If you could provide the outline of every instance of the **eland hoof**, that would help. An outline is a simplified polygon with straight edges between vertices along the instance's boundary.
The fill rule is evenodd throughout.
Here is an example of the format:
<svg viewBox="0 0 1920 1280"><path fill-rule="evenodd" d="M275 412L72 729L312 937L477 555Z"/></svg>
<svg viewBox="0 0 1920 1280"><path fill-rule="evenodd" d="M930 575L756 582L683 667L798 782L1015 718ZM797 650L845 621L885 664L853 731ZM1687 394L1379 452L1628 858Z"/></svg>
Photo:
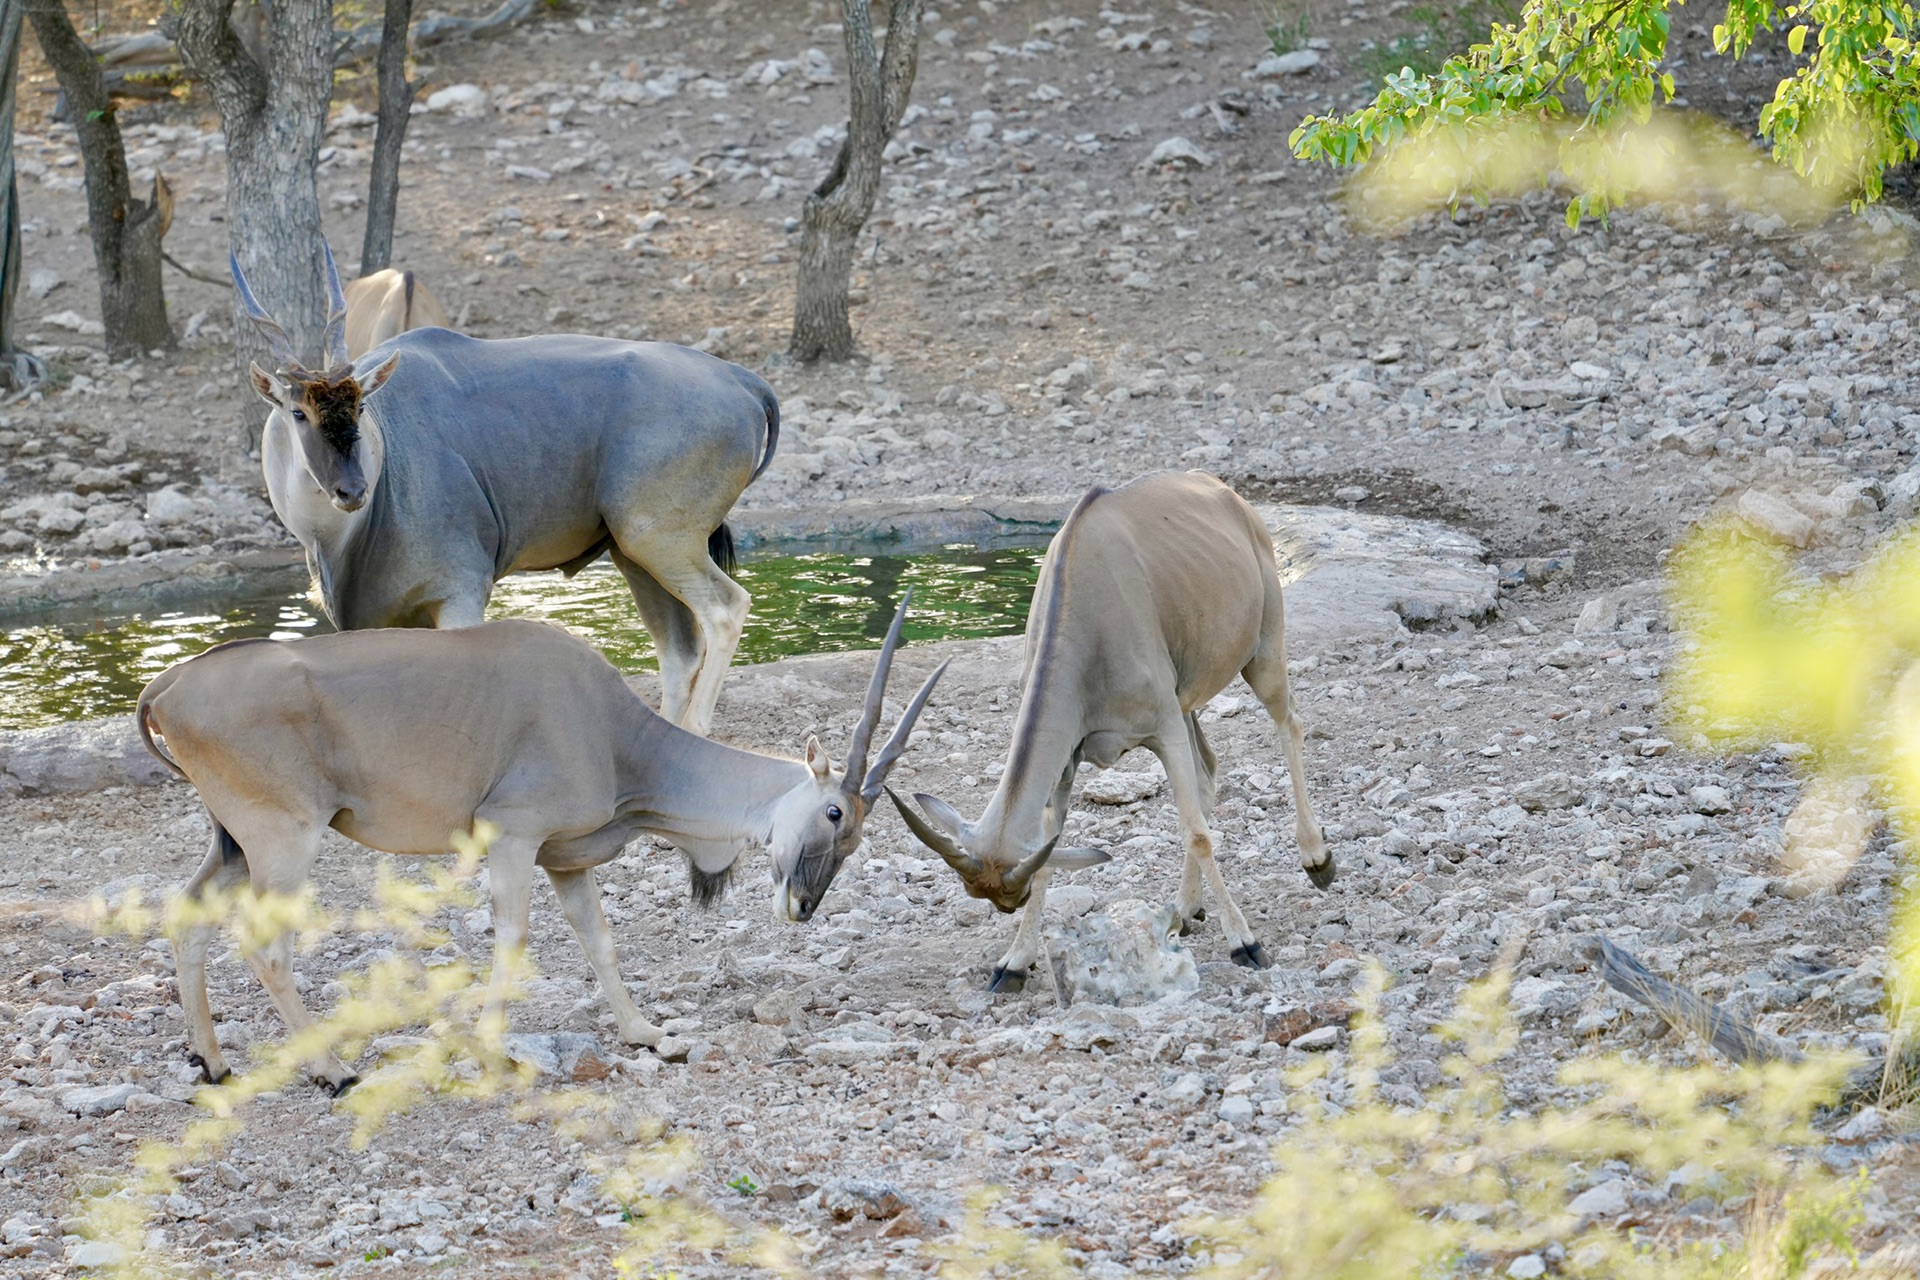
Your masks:
<svg viewBox="0 0 1920 1280"><path fill-rule="evenodd" d="M1271 968L1271 963L1261 943L1256 940L1234 949L1230 954L1230 959L1234 964L1256 970Z"/></svg>
<svg viewBox="0 0 1920 1280"><path fill-rule="evenodd" d="M188 1056L188 1064L199 1069L204 1082L210 1085L217 1085L222 1083L232 1075L231 1070L223 1068L217 1077L214 1074L204 1058L195 1052Z"/></svg>
<svg viewBox="0 0 1920 1280"><path fill-rule="evenodd" d="M1318 866L1305 868L1311 882L1316 888L1323 889L1329 888L1336 878L1336 864L1330 856L1326 861Z"/></svg>
<svg viewBox="0 0 1920 1280"><path fill-rule="evenodd" d="M1022 992L1027 980L1027 970L1012 970L1002 967L995 967L987 988L989 993L997 994L1006 993L1010 994Z"/></svg>
<svg viewBox="0 0 1920 1280"><path fill-rule="evenodd" d="M360 1082L360 1077L356 1075L349 1075L337 1083L331 1084L321 1081L322 1087L327 1089L332 1097L336 1099L342 1097L356 1085Z"/></svg>

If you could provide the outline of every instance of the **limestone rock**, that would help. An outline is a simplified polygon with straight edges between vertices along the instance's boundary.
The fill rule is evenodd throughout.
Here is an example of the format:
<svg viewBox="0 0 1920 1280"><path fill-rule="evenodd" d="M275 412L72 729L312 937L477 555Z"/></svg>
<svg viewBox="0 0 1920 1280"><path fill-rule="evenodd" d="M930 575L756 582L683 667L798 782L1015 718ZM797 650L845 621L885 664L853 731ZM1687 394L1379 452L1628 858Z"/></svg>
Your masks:
<svg viewBox="0 0 1920 1280"><path fill-rule="evenodd" d="M1169 995L1191 993L1199 988L1199 974L1192 956L1174 935L1174 912L1171 906L1155 907L1134 898L1114 902L1106 911L1063 922L1058 939L1070 1000L1116 1005L1148 1004Z"/></svg>

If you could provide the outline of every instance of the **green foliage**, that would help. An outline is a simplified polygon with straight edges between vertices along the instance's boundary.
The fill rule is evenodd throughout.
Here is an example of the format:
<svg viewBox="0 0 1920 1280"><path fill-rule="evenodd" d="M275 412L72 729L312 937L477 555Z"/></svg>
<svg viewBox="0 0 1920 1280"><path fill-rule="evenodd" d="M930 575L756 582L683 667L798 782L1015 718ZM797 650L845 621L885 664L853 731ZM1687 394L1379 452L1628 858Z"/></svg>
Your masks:
<svg viewBox="0 0 1920 1280"><path fill-rule="evenodd" d="M1388 74L1374 101L1354 113L1308 117L1291 135L1291 147L1300 158L1352 166L1403 145L1480 130L1507 120L1543 126L1579 110L1581 129L1560 137L1567 146L1582 132L1607 138L1615 125L1648 122L1656 105L1676 94L1667 61L1671 0L1526 0L1517 18L1485 27L1486 37L1429 71L1413 66ZM1729 0L1724 21L1714 28L1715 49L1726 56L1743 57L1762 33L1784 29L1800 64L1780 85L1756 122L1776 158L1821 190L1870 201L1881 195L1883 171L1920 153L1920 62L1914 41L1920 9L1906 1L1823 0L1777 5L1771 0ZM1568 220L1604 211L1612 197L1604 183L1576 183Z"/></svg>
<svg viewBox="0 0 1920 1280"><path fill-rule="evenodd" d="M749 1198L757 1194L760 1188L749 1174L742 1173L727 1181L725 1185L744 1198Z"/></svg>
<svg viewBox="0 0 1920 1280"><path fill-rule="evenodd" d="M1284 54L1306 48L1310 34L1309 19L1300 0L1262 0L1259 6L1263 33L1272 52L1276 54Z"/></svg>

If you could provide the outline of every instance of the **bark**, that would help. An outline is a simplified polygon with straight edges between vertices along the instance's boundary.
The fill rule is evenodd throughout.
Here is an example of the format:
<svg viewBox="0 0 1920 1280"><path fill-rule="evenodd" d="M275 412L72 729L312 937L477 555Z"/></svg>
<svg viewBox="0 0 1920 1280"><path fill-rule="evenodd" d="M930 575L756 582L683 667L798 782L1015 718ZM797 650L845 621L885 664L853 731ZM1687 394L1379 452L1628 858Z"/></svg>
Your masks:
<svg viewBox="0 0 1920 1280"><path fill-rule="evenodd" d="M259 300L289 332L301 357L319 363L328 301L321 256L322 230L316 171L331 91L333 48L331 0L278 0L266 7L260 56L250 53L234 27L233 0L177 0L176 46L190 74L207 88L222 118L227 154L227 221L230 245ZM266 350L235 296L234 331L242 361Z"/></svg>
<svg viewBox="0 0 1920 1280"><path fill-rule="evenodd" d="M121 357L176 345L167 317L161 271L162 240L171 217L171 198L163 178L156 175L147 200L133 198L122 138L100 65L74 28L62 0L27 0L27 11L43 51L67 98L84 165L91 235L99 280L106 347L112 356Z"/></svg>
<svg viewBox="0 0 1920 1280"><path fill-rule="evenodd" d="M371 167L367 216L359 273L364 276L390 266L400 177L401 152L415 87L406 80L405 66L412 0L385 0L385 13L378 59L378 118Z"/></svg>
<svg viewBox="0 0 1920 1280"><path fill-rule="evenodd" d="M23 0L0 0L0 386L21 393L46 381L45 363L14 346L14 307L23 267L23 260L13 144L18 55L24 15Z"/></svg>
<svg viewBox="0 0 1920 1280"><path fill-rule="evenodd" d="M875 53L869 0L841 0L851 105L847 136L830 174L805 200L791 354L801 361L850 359L855 349L846 301L857 238L871 212L879 190L883 154L907 105L917 65L917 45L923 0L889 0L889 22L884 57Z"/></svg>

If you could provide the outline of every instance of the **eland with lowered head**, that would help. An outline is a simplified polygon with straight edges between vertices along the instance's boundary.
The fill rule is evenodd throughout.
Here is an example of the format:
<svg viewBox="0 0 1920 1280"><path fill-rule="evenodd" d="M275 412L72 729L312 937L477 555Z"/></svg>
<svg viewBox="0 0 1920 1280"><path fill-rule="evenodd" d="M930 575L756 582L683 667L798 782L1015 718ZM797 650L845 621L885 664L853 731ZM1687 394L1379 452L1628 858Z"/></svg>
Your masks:
<svg viewBox="0 0 1920 1280"><path fill-rule="evenodd" d="M759 842L772 852L777 916L803 921L811 916L843 862L860 845L865 821L945 664L920 688L870 767L868 757L906 607L903 599L879 657L843 770L835 773L818 738L808 738L804 760L781 759L719 744L673 725L652 711L593 647L550 624L514 619L451 631L374 630L283 641L237 640L172 666L146 686L137 705L137 723L150 751L196 787L213 821L212 847L182 896L198 901L211 885L290 895L304 885L328 827L363 845L394 854L444 854L454 833L487 821L499 830L487 857L496 960L486 1013L503 1019L508 967L500 960L525 948L533 875L544 869L628 1044L655 1045L663 1033L641 1015L624 986L593 873L643 833L660 837L687 855L695 901L709 905L723 892L744 845ZM205 981L210 927L186 923L173 939L190 1051L213 1082L228 1074L213 1028ZM291 938L286 935L244 953L284 1019L295 1032L311 1024L291 974ZM332 1053L310 1063L314 1076L339 1093L356 1078Z"/></svg>
<svg viewBox="0 0 1920 1280"><path fill-rule="evenodd" d="M1201 730L1197 712L1237 675L1243 676L1280 728L1295 800L1296 831L1305 868L1316 886L1331 884L1335 868L1305 791L1302 737L1287 677L1281 593L1269 534L1253 509L1224 483L1197 471L1143 476L1117 489L1093 488L1082 498L1050 545L1027 618L1022 692L1005 769L981 819L971 823L936 796L915 795L925 817L888 790L914 834L959 873L968 892L1007 913L1026 907L1012 943L993 971L991 990L1019 990L1036 955L1048 873L1105 863L1110 856L1094 848L1058 848L1078 764L1112 765L1129 749L1142 745L1161 758L1178 811L1186 859L1176 905L1182 930L1203 917L1202 878L1223 910L1233 961L1257 969L1269 962L1218 870L1208 821L1214 805L1217 761Z"/></svg>

